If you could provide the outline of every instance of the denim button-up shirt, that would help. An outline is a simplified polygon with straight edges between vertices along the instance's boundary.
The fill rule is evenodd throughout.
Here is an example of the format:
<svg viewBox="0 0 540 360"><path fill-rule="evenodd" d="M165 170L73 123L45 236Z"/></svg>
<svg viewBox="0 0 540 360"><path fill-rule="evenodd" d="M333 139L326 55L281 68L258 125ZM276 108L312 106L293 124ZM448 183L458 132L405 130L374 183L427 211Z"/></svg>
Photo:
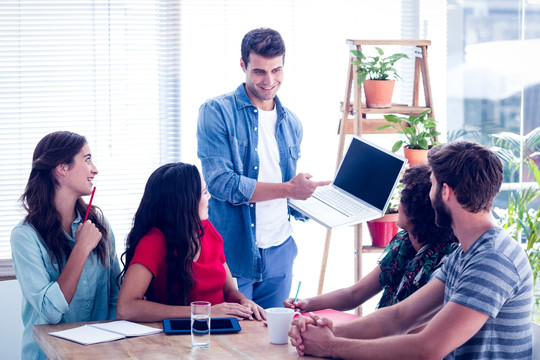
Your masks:
<svg viewBox="0 0 540 360"><path fill-rule="evenodd" d="M256 243L256 228L255 203L249 202L254 192L259 173L258 138L258 108L253 105L246 92L243 83L235 91L207 101L200 107L197 132L198 146L198 156L201 161L203 174L212 198L209 202L209 219L224 238L224 248L227 261L233 275L256 281L261 281L261 259ZM280 100L275 96L277 119L275 135L278 147L282 177L284 183L296 175L296 165L300 155L300 146L302 138L302 126L297 116L282 106ZM289 207L289 213L302 220L306 219Z"/></svg>

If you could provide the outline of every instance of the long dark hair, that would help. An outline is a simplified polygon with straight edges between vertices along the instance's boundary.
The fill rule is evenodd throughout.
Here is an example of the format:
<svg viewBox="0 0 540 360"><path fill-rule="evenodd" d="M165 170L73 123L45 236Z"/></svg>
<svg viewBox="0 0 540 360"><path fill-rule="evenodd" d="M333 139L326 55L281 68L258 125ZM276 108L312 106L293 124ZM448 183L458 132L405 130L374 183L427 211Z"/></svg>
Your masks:
<svg viewBox="0 0 540 360"><path fill-rule="evenodd" d="M167 268L167 292L170 305L189 305L189 293L194 283L192 275L193 260L200 248L199 239L203 236L204 232L199 213L199 206L202 191L200 173L194 165L179 162L166 164L160 167L152 173L148 180L139 206L134 217L133 227L127 237L125 251L122 255L122 260L124 268L118 279L123 279L139 242L153 227L158 229L165 235L167 252L166 258Z"/></svg>
<svg viewBox="0 0 540 360"><path fill-rule="evenodd" d="M430 167L426 165L416 165L406 170L400 182L404 184L401 194L401 202L404 206L405 212L414 228L409 232L417 237L418 243L425 244L441 242L457 242L457 238L455 237L451 228L441 228L436 225L435 220L435 213L431 203L429 194L431 187L430 177L431 173Z"/></svg>
<svg viewBox="0 0 540 360"><path fill-rule="evenodd" d="M48 134L40 140L34 151L31 171L26 188L21 198L23 206L28 213L24 220L32 225L40 235L49 252L51 264L55 259L61 272L71 253L71 248L66 240L66 236L62 226L61 217L55 206L54 200L57 188L60 186L54 174L55 168L61 164L67 164L71 168L74 158L86 143L85 137L68 131L59 131ZM103 236L101 240L93 250L104 265L108 267L107 250L110 245L107 228L102 223L103 216L97 207L92 206L88 217L96 226ZM76 200L75 209L79 214L86 214L87 204L80 198Z"/></svg>

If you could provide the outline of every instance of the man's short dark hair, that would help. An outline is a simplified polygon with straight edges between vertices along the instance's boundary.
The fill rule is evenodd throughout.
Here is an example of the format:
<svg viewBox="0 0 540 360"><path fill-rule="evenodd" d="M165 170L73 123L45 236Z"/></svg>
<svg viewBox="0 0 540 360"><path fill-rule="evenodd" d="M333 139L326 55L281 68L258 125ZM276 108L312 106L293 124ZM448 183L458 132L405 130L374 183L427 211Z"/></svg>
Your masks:
<svg viewBox="0 0 540 360"><path fill-rule="evenodd" d="M499 192L503 177L503 171L502 162L493 151L477 143L469 141L454 141L431 148L428 154L428 161L438 185L442 186L445 182L453 190L459 203L467 210L473 213L491 210L495 196Z"/></svg>
<svg viewBox="0 0 540 360"><path fill-rule="evenodd" d="M241 55L245 66L247 67L250 53L254 53L266 58L271 58L285 55L285 44L280 34L275 30L268 28L258 28L248 32L243 38L241 46Z"/></svg>

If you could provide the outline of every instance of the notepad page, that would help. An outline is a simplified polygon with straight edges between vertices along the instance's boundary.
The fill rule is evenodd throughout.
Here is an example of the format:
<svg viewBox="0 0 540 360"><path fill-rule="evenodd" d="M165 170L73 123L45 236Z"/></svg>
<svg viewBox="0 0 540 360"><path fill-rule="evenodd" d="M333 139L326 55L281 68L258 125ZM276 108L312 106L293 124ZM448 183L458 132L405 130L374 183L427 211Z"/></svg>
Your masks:
<svg viewBox="0 0 540 360"><path fill-rule="evenodd" d="M131 337L147 335L158 333L164 330L124 320L115 321L104 323L99 323L88 325L90 326L104 330L124 335L127 337Z"/></svg>
<svg viewBox="0 0 540 360"><path fill-rule="evenodd" d="M125 338L124 335L104 330L88 325L85 325L71 329L54 332L50 332L49 334L55 336L79 343L85 345L94 344L96 343L112 341Z"/></svg>

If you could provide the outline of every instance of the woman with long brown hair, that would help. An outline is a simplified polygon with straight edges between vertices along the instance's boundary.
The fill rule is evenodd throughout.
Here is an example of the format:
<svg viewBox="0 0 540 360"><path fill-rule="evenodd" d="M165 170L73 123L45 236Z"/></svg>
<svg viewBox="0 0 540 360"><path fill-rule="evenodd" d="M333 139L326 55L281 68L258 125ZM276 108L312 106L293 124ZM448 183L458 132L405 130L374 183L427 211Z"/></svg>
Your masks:
<svg viewBox="0 0 540 360"><path fill-rule="evenodd" d="M125 265L122 275L122 283L118 299L117 318L135 321L160 321L166 318L190 317L190 301L207 301L212 303L212 317L235 317L239 319L262 320L265 316L264 310L237 290L225 258L222 237L208 220L208 200L210 196L196 166L180 162L163 165L154 171L148 179L142 199L134 218L133 227L126 239L126 250L122 257Z"/></svg>
<svg viewBox="0 0 540 360"><path fill-rule="evenodd" d="M23 294L22 317L25 329L23 334L22 355L23 359L45 359L45 355L33 339L33 325L114 319L118 292L118 287L115 280L120 271L115 251L114 236L101 211L95 205L89 208L81 197L92 193L93 181L98 172L92 161L92 156L86 140L83 136L67 131L60 131L46 135L37 145L34 151L31 171L25 191L21 197L27 216L11 232L12 255L14 270ZM88 220L84 219L88 209Z"/></svg>

